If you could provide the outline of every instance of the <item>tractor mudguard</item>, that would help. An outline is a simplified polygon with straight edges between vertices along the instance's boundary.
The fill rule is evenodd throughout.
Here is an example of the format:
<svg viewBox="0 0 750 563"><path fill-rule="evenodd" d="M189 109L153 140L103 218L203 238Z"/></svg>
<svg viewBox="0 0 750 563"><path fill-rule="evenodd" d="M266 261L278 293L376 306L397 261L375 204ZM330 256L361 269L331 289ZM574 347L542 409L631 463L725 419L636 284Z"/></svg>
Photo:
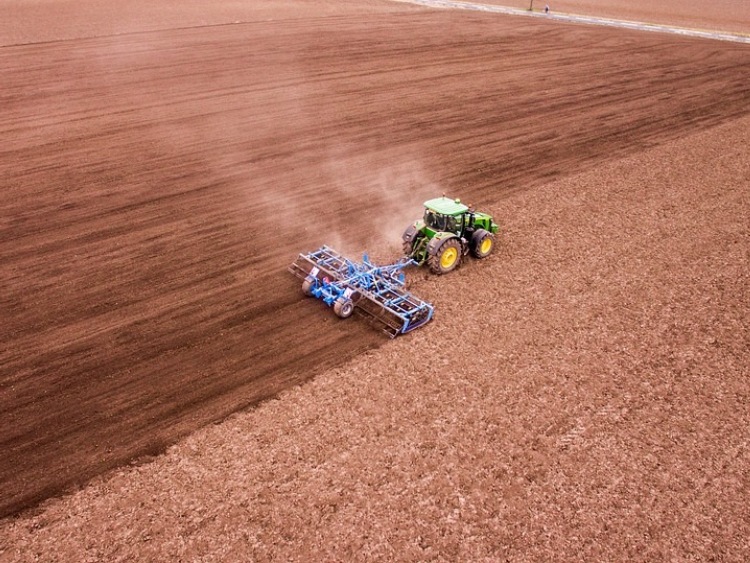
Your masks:
<svg viewBox="0 0 750 563"><path fill-rule="evenodd" d="M406 230L403 234L402 237L403 242L411 245L418 234L419 230L417 229L416 225L412 224Z"/></svg>
<svg viewBox="0 0 750 563"><path fill-rule="evenodd" d="M443 242L449 239L454 238L460 241L460 239L454 234L447 232L439 232L431 239L427 246L426 250L426 254L429 256L434 255Z"/></svg>

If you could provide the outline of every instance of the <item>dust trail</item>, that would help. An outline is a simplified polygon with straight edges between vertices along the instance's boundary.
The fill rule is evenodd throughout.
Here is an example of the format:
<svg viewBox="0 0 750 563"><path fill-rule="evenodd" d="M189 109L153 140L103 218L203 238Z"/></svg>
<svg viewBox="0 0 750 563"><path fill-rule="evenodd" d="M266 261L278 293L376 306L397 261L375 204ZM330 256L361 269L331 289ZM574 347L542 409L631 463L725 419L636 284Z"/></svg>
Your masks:
<svg viewBox="0 0 750 563"><path fill-rule="evenodd" d="M421 157L417 154L393 150L360 152L354 149L338 149L330 152L326 167L328 175L332 178L332 187L337 196L359 208L355 213L356 229L352 229L350 225L344 225L345 229L332 229L328 234L343 252L360 253L368 250L372 258L382 261L391 259L401 253L401 235L407 226L422 214L422 205L425 200L440 194L440 189L423 166Z"/></svg>
<svg viewBox="0 0 750 563"><path fill-rule="evenodd" d="M642 31L676 34L682 36L716 40L750 44L750 36L737 33L725 32L717 32L666 25L577 15L552 13L542 13L501 6L446 0L394 0L397 1L431 7L480 11L518 16L539 17L563 22L614 27Z"/></svg>
<svg viewBox="0 0 750 563"><path fill-rule="evenodd" d="M440 195L441 189L430 176L418 151L381 149L354 143L338 145L327 149L326 154L310 173L308 181L297 189L262 192L257 202L261 207L282 209L287 225L298 225L298 230L288 235L297 238L300 253L325 244L353 259L359 259L365 251L378 263L390 262L401 256L401 235L407 226L422 215L423 201Z"/></svg>

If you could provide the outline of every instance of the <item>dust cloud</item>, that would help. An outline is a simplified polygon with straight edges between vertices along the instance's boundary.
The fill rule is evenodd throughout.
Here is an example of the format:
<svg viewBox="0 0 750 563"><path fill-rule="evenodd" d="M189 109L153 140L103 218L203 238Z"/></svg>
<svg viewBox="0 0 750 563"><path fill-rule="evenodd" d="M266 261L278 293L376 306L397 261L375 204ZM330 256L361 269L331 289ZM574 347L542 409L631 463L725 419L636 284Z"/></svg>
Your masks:
<svg viewBox="0 0 750 563"><path fill-rule="evenodd" d="M401 255L401 235L409 224L421 217L424 201L441 193L440 187L433 181L423 165L421 156L415 153L380 150L350 146L330 150L309 183L296 189L262 193L262 207L282 209L286 224L301 226L296 235L299 239L299 252L305 252L325 244L358 261L366 251L377 264L397 260Z"/></svg>
<svg viewBox="0 0 750 563"><path fill-rule="evenodd" d="M330 187L339 199L350 203L356 209L348 222L356 224L356 231L345 225L344 233L339 229L329 229L328 236L345 252L359 253L368 251L373 259L388 260L401 254L401 235L407 226L422 215L422 207L425 200L440 194L440 187L435 183L422 165L422 159L416 154L392 151L370 152L364 155L356 154L337 154L325 164L333 183Z"/></svg>

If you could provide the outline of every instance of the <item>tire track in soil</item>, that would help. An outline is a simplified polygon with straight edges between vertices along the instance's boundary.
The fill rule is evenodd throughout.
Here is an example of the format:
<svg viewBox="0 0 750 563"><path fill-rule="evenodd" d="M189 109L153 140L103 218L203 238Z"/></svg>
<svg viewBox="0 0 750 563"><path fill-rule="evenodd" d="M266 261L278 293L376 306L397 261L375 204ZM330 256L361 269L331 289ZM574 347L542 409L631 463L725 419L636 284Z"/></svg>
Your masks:
<svg viewBox="0 0 750 563"><path fill-rule="evenodd" d="M565 29L542 22L502 22L475 14L415 13L402 14L300 19L282 27L270 22L20 46L0 49L3 70L0 165L4 196L0 204L0 308L4 324L0 336L1 488L0 515L9 515L137 457L156 453L190 431L278 393L387 340L361 322L338 322L321 305L301 300L298 284L285 270L297 253L326 242L350 253L388 247L426 198L441 190L499 212L505 195L748 113L750 57L743 47L588 28Z"/></svg>

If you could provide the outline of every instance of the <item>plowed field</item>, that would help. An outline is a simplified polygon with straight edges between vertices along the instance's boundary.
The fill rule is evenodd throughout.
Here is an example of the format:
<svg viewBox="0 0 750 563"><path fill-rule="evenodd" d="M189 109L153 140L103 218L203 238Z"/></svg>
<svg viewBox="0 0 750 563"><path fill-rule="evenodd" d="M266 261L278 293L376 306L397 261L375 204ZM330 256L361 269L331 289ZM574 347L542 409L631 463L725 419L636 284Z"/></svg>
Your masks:
<svg viewBox="0 0 750 563"><path fill-rule="evenodd" d="M367 351L393 344L363 322L339 322L318 303L305 301L286 268L298 253L326 243L353 255L368 249L381 261L397 258L401 230L419 213L422 200L444 192L497 213L511 197L750 115L750 51L747 46L479 14L422 9L396 3L370 4L365 11L321 2L321 11L266 7L236 20L178 22L146 29L108 27L105 34L86 29L76 36L6 37L0 52L1 89L0 204L0 447L0 515L7 516L111 469L164 449L191 432L347 362ZM459 287L471 296L473 280L462 277ZM435 281L413 274L429 292Z"/></svg>

